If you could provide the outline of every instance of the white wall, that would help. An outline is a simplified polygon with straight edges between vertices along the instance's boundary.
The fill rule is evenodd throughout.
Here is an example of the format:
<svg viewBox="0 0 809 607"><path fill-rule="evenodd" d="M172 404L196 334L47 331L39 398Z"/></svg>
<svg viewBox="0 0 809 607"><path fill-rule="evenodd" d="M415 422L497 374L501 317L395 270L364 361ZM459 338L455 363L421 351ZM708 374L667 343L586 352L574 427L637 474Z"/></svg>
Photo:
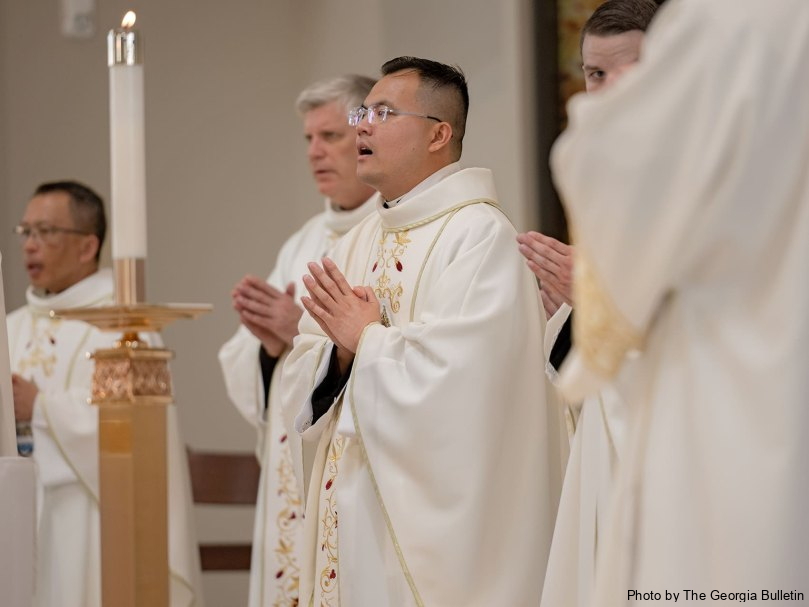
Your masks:
<svg viewBox="0 0 809 607"><path fill-rule="evenodd" d="M5 1L0 1L0 252L6 253L6 260L4 264L6 277L10 277L12 273L10 266L14 265L18 270L14 274L15 278L19 272L19 262L12 264L8 259L9 249L16 245L11 239L10 231L16 220L16 208L8 204L7 187L7 175L6 140L6 123L8 119L7 102L6 59L9 55L6 43L6 25L8 21ZM19 279L12 280L5 278L9 286L15 286L19 284ZM7 307L9 302L5 302Z"/></svg>
<svg viewBox="0 0 809 607"><path fill-rule="evenodd" d="M463 165L484 166L494 170L499 196L510 218L522 230L538 222L535 179L530 169L536 165L532 142L534 105L532 96L532 78L529 0L410 0L406 2L358 0L348 2L318 1L295 3L294 11L303 45L299 52L301 85L313 79L349 69L376 75L381 64L388 59L401 55L422 56L461 66L468 79L470 91L470 112L464 144Z"/></svg>
<svg viewBox="0 0 809 607"><path fill-rule="evenodd" d="M230 311L229 289L246 272L266 275L285 236L320 209L320 199L308 176L299 121L292 106L299 90L314 79L345 72L376 74L383 61L405 53L460 64L469 79L471 104L463 164L493 168L502 203L519 229L536 224L532 147L532 108L527 30L529 0L331 0L281 1L96 0L96 33L91 40L68 40L59 33L58 3L0 0L0 242L3 251L8 309L21 305L26 282L16 241L9 235L36 184L46 180L74 177L95 187L106 198L109 194L108 103L105 34L129 8L136 9L145 44L149 258L147 266L147 298L154 302L210 302L216 310L198 321L178 323L165 331L165 341L178 354L173 364L176 398L187 443L199 449L252 450L255 435L227 402L215 351L236 328L236 315ZM249 536L251 512L224 515L204 509L199 512L200 535L208 540ZM244 604L245 576L216 574L206 576L208 606Z"/></svg>

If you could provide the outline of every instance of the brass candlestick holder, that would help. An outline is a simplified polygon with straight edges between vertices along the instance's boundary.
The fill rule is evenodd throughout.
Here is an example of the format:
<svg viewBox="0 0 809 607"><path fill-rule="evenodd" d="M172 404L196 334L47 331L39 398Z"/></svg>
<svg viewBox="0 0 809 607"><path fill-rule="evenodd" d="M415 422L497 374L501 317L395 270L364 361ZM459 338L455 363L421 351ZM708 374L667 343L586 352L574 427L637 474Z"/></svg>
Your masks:
<svg viewBox="0 0 809 607"><path fill-rule="evenodd" d="M172 403L171 377L168 362L174 355L169 349L151 347L139 337L139 332L157 332L177 319L192 319L211 310L212 306L205 304L177 304L155 305L144 303L144 261L140 259L115 260L115 302L113 306L52 311L51 316L86 322L104 331L118 332L122 335L113 348L96 350L91 356L95 361L91 401L99 407L99 476L102 573L102 604L106 607L169 607L169 597L167 456L166 437L166 407Z"/></svg>

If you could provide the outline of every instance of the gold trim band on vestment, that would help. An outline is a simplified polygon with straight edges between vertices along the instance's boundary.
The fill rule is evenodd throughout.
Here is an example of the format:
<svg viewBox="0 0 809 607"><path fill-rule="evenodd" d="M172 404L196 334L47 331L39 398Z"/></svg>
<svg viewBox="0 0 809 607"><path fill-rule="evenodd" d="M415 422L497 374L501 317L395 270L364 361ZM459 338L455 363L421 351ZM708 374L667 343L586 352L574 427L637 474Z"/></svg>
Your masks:
<svg viewBox="0 0 809 607"><path fill-rule="evenodd" d="M618 309L607 290L603 288L601 279L585 250L577 246L574 282L574 295L577 311L573 326L574 342L577 349L588 366L606 378L612 378L618 373L628 352L642 347L643 337L624 316Z"/></svg>
<svg viewBox="0 0 809 607"><path fill-rule="evenodd" d="M501 208L496 201L486 198L479 198L465 201L443 210L435 214L425 218L403 226L393 227L389 227L381 226L381 229L386 232L396 232L407 231L430 223L448 214L459 210L464 207L476 204L487 204L503 212Z"/></svg>

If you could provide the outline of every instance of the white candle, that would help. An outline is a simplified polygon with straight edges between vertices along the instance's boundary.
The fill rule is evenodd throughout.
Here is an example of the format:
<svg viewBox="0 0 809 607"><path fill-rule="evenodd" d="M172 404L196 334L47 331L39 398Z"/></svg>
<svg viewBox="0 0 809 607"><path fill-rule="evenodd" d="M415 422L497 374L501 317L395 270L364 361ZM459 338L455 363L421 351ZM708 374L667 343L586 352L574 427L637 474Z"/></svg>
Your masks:
<svg viewBox="0 0 809 607"><path fill-rule="evenodd" d="M125 16L120 29L111 30L108 35L108 62L110 77L111 186L112 218L112 259L146 258L147 249L146 226L145 169L143 70L138 32L132 29L136 15L130 11Z"/></svg>

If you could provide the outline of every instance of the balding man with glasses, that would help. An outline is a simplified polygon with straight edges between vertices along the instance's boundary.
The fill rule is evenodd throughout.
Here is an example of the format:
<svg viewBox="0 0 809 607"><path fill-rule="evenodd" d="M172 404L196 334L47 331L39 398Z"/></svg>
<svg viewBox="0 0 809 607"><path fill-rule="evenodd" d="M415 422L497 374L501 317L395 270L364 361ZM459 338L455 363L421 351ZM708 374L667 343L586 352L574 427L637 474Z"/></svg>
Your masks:
<svg viewBox="0 0 809 607"><path fill-rule="evenodd" d="M36 607L100 607L100 562L98 488L98 409L89 403L93 365L85 353L112 346L117 336L113 333L104 333L81 321L69 321L50 318L49 310L108 305L113 304L113 281L110 269L99 269L99 258L106 231L106 219L102 200L91 188L71 180L41 184L35 191L18 226L14 230L20 239L30 284L26 292L27 304L7 317L15 415L17 423L19 453L34 457L38 470L37 482L40 498L37 537ZM172 607L198 605L201 598L199 566L183 444L179 434L174 406L168 412L169 557ZM153 343L159 339L156 335L143 336Z"/></svg>
<svg viewBox="0 0 809 607"><path fill-rule="evenodd" d="M301 562L301 604L394 607L453 605L488 607L496 605L538 605L560 485L559 438L545 395L541 345L544 321L537 285L512 243L517 234L499 207L490 170L459 167L468 105L466 79L459 69L426 59L399 57L382 66L382 77L349 119L357 134L358 176L381 194L376 211L342 239L331 259L309 264L300 330L281 377L285 400L302 408L295 425L304 438L318 444L307 498L305 555Z"/></svg>

